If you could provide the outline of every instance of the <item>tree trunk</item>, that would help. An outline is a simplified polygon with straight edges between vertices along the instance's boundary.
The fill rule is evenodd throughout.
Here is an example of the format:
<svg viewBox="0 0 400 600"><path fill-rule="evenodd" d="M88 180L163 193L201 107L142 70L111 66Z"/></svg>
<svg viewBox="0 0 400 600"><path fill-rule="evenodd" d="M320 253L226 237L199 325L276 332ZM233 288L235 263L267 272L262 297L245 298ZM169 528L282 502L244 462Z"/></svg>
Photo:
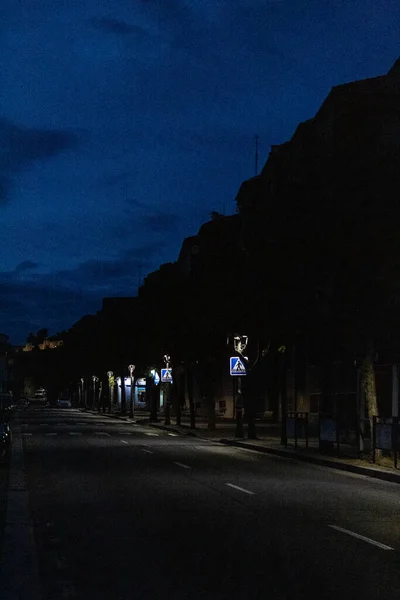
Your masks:
<svg viewBox="0 0 400 600"><path fill-rule="evenodd" d="M156 422L158 421L156 397L154 391L154 380L152 376L146 378L146 403L150 409L150 419L149 417L150 422Z"/></svg>
<svg viewBox="0 0 400 600"><path fill-rule="evenodd" d="M257 439L256 430L256 388L254 380L254 373L249 368L247 361L246 363L247 375L242 378L242 388L244 397L245 415L248 427L247 430L248 439Z"/></svg>
<svg viewBox="0 0 400 600"><path fill-rule="evenodd" d="M373 361L373 348L372 343L369 343L367 349L366 355L361 370L361 383L365 396L366 405L370 427L370 437L371 451L373 444L373 417L378 415L378 410L376 390L376 384L375 369Z"/></svg>
<svg viewBox="0 0 400 600"><path fill-rule="evenodd" d="M121 413L122 415L126 415L126 411L127 407L126 398L125 378L123 375L121 378Z"/></svg>
<svg viewBox="0 0 400 600"><path fill-rule="evenodd" d="M209 390L207 396L207 402L208 424L208 429L213 431L217 428L216 427L215 401L214 396L211 390Z"/></svg>
<svg viewBox="0 0 400 600"><path fill-rule="evenodd" d="M171 393L171 384L169 383L165 383L164 386L164 399L165 397L164 405L165 409L164 410L164 414L165 418L164 423L165 425L169 425L171 424L170 415Z"/></svg>
<svg viewBox="0 0 400 600"><path fill-rule="evenodd" d="M185 385L184 369L182 365L179 365L177 368L173 369L173 390L176 412L176 423L179 427L181 424L181 417L182 405L184 401Z"/></svg>
<svg viewBox="0 0 400 600"><path fill-rule="evenodd" d="M194 379L193 366L191 362L187 368L187 390L189 403L190 415L190 425L191 429L195 429L196 425L195 420L195 414L194 391Z"/></svg>

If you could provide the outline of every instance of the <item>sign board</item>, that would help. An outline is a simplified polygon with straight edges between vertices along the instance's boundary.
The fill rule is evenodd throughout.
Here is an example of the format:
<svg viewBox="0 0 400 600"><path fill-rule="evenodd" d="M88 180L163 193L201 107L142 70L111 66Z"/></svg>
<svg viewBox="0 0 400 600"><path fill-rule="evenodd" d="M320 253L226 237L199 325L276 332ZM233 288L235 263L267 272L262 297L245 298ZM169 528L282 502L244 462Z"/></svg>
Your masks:
<svg viewBox="0 0 400 600"><path fill-rule="evenodd" d="M247 375L245 366L242 360L238 357L230 357L230 375L233 376L243 376Z"/></svg>
<svg viewBox="0 0 400 600"><path fill-rule="evenodd" d="M392 450L392 424L384 423L376 423L376 434L375 447L379 449Z"/></svg>
<svg viewBox="0 0 400 600"><path fill-rule="evenodd" d="M290 437L291 438L296 436L296 419L293 417L286 417L286 437Z"/></svg>
<svg viewBox="0 0 400 600"><path fill-rule="evenodd" d="M163 368L165 369L161 369L161 382L166 383L172 383L172 369L170 368Z"/></svg>
<svg viewBox="0 0 400 600"><path fill-rule="evenodd" d="M335 419L327 417L320 417L320 441L337 442L337 424Z"/></svg>

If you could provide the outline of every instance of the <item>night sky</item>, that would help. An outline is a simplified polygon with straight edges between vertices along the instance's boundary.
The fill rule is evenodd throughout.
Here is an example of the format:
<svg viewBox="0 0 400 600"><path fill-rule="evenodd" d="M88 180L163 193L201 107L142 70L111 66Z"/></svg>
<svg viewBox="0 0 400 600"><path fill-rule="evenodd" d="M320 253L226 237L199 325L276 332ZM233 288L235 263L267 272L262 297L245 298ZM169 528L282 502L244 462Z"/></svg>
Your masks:
<svg viewBox="0 0 400 600"><path fill-rule="evenodd" d="M183 238L196 233L213 210L230 214L235 213L235 196L242 181L254 175L254 134L260 136L260 167L265 163L271 145L289 140L299 122L313 116L333 85L386 73L400 54L400 1L393 0L2 0L0 7L0 209L1 215L0 330L10 336L12 344L24 343L28 333L46 326L51 334L68 328L82 316L100 310L103 296L133 296L146 274L157 269L163 262L176 261Z"/></svg>

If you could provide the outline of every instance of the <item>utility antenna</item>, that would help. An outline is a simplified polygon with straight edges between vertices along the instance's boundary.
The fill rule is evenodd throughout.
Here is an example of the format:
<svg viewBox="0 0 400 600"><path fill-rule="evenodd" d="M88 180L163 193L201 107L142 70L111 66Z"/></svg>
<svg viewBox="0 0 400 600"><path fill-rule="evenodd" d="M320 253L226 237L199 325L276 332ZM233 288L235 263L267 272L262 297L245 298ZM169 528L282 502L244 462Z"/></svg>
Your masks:
<svg viewBox="0 0 400 600"><path fill-rule="evenodd" d="M259 152L258 145L259 139L259 135L255 135L255 176L259 175L258 174L258 164Z"/></svg>

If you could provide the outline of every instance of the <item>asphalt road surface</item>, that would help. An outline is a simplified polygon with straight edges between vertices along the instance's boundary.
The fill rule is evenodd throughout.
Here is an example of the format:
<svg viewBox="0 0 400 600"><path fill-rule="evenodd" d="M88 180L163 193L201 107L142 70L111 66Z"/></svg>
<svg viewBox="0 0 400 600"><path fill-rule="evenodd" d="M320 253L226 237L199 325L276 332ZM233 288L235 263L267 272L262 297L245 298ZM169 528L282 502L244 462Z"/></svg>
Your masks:
<svg viewBox="0 0 400 600"><path fill-rule="evenodd" d="M221 599L232 600L253 599L292 600L315 597L326 599L352 598L398 600L400 596L400 488L395 484L241 449L226 447L217 443L123 422L103 416L58 409L29 409L18 414L14 428L17 441L20 430L23 443L24 473L35 542L27 549L32 574L36 568L41 592L36 596L32 585L32 598L55 600L66 598L93 600ZM11 579L17 580L30 566L25 562L20 571L17 563ZM9 600L17 597L14 592L0 591L0 597ZM6 544L13 544L11 528ZM32 600L25 589L24 600Z"/></svg>

